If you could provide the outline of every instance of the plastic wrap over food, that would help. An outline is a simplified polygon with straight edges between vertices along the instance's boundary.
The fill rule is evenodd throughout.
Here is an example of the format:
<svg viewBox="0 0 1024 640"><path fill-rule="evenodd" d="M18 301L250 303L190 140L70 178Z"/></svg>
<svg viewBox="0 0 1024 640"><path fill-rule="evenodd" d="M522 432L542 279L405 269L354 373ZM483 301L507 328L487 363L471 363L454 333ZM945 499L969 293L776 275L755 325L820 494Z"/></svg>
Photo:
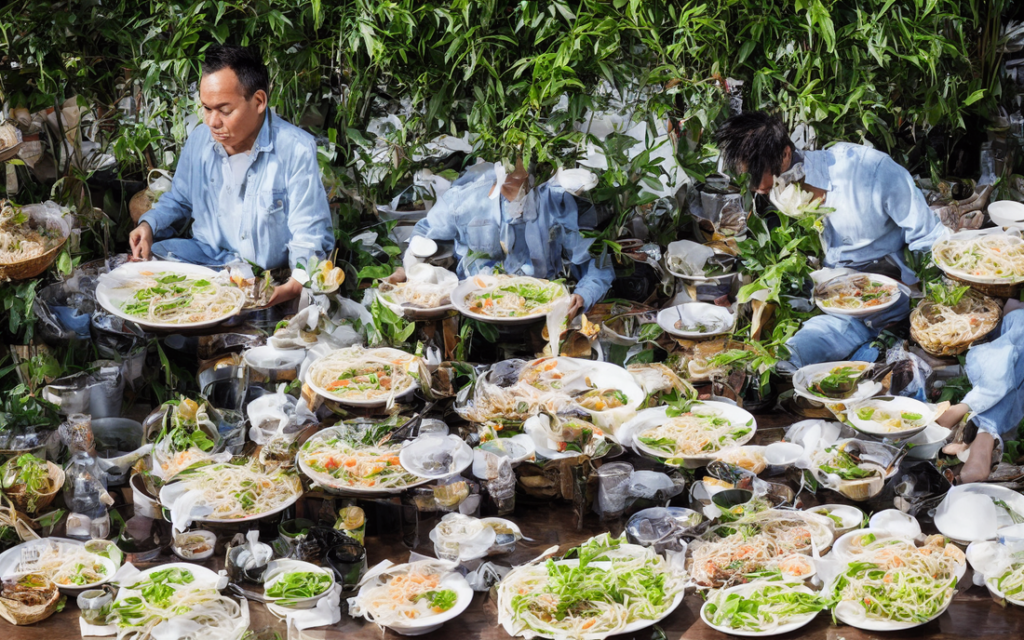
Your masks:
<svg viewBox="0 0 1024 640"><path fill-rule="evenodd" d="M480 519L458 513L449 513L430 531L429 538L434 544L435 552L439 559L455 562L464 562L484 557L495 542L496 532L494 528L487 526Z"/></svg>

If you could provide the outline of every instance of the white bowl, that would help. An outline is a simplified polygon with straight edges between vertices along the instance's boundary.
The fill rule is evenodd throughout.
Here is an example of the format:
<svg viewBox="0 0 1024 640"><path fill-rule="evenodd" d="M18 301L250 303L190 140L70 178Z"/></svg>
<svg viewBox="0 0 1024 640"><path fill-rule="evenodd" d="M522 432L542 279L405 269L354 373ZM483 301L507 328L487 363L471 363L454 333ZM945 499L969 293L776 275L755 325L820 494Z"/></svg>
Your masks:
<svg viewBox="0 0 1024 640"><path fill-rule="evenodd" d="M906 441L909 444L913 445L908 452L908 457L920 460L929 460L934 459L945 444L951 432L949 428L943 427L937 424L931 424L915 436Z"/></svg>
<svg viewBox="0 0 1024 640"><path fill-rule="evenodd" d="M1004 508L995 504L994 500L1003 501L1018 514L1024 516L1024 495L1005 487L987 484L970 484L952 487L936 509L934 523L940 533L960 544L966 544L971 542L997 539L1002 529L1012 526L1016 524Z"/></svg>
<svg viewBox="0 0 1024 640"><path fill-rule="evenodd" d="M917 435L925 430L933 422L936 413L934 409L928 405L912 398L900 396L879 396L849 405L846 414L848 422L857 430L870 435L891 440L903 440ZM883 424L872 419L861 419L858 415L857 411L870 406L886 410L891 414L896 413L916 413L922 416L919 421L919 425L898 431L887 431Z"/></svg>
<svg viewBox="0 0 1024 640"><path fill-rule="evenodd" d="M458 435L429 434L418 438L400 450L399 457L402 467L419 477L434 479L446 478L460 473L472 464L474 456L473 451ZM448 466L444 468L427 467L428 458L434 454L450 455L450 460Z"/></svg>
<svg viewBox="0 0 1024 640"><path fill-rule="evenodd" d="M689 302L664 309L658 313L657 320L658 325L667 333L675 337L689 339L706 338L731 333L735 327L736 317L729 309L712 304L697 302ZM700 323L708 325L705 332L693 331L687 331L676 328L676 322L682 322L688 326Z"/></svg>
<svg viewBox="0 0 1024 640"><path fill-rule="evenodd" d="M264 575L264 589L267 590L287 573L303 572L324 574L328 576L330 580L328 587L320 593L314 596L294 599L279 597L264 596L265 600L281 606L285 606L281 601L288 600L287 608L296 609L307 609L315 607L318 601L329 594L335 585L335 577L333 571L303 561L288 559L280 559L269 562Z"/></svg>
<svg viewBox="0 0 1024 640"><path fill-rule="evenodd" d="M764 457L769 466L790 466L796 463L804 454L804 448L794 443L788 442L775 442L766 446L764 452Z"/></svg>
<svg viewBox="0 0 1024 640"><path fill-rule="evenodd" d="M920 524L915 517L901 511L894 509L888 509L874 513L869 520L869 528L889 531L900 536L912 539L917 539L922 533Z"/></svg>
<svg viewBox="0 0 1024 640"><path fill-rule="evenodd" d="M199 561L207 559L213 556L215 549L217 539L217 535L211 531L199 529L194 531L187 532L179 535L184 536L201 536L210 546L209 550L207 551L194 554L190 554L182 548L178 546L177 542L172 543L172 550L175 555L184 560L189 561Z"/></svg>
<svg viewBox="0 0 1024 640"><path fill-rule="evenodd" d="M815 293L814 297L815 305L824 313L829 315L859 318L870 316L889 308L898 302L902 294L897 281L888 277L876 274L854 273L839 276L831 279L815 287L815 292L820 288L842 280L865 277L883 284L897 287L896 293L887 303L871 307L848 310L825 306Z"/></svg>
<svg viewBox="0 0 1024 640"><path fill-rule="evenodd" d="M1004 228L1010 227L1024 229L1024 204L1013 201L999 201L990 203L987 210L990 218L997 225Z"/></svg>
<svg viewBox="0 0 1024 640"><path fill-rule="evenodd" d="M849 532L861 528L864 521L864 512L854 506L842 504L824 504L804 510L818 515L824 515L818 512L823 510L829 514L828 518L832 521L832 517L838 518L841 522L838 524L833 521L833 526L836 531L836 535L840 537Z"/></svg>

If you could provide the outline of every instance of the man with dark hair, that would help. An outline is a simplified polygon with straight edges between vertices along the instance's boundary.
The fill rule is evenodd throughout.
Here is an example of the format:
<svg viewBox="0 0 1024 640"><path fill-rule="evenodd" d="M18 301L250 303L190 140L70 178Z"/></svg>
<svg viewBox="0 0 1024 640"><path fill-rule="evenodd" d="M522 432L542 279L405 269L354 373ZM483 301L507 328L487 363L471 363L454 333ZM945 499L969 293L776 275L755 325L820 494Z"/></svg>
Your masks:
<svg viewBox="0 0 1024 640"><path fill-rule="evenodd" d="M782 214L801 215L811 208L825 213L822 224L823 267L886 274L911 285L918 281L914 273L903 263L902 252L906 245L913 251L926 251L948 232L935 212L931 211L909 172L884 153L862 145L840 143L821 151L797 151L780 119L765 113L749 112L731 117L718 131L718 141L724 163L734 170L749 174L751 191L764 195L770 195ZM900 301L881 312L859 319L826 315L810 318L786 345L790 353L790 364L795 367L848 359L861 347L866 347L886 326L909 317L909 289L903 286ZM810 202L792 212L781 200L794 192ZM862 355L873 361L869 352ZM842 275L833 271L827 275Z"/></svg>
<svg viewBox="0 0 1024 640"><path fill-rule="evenodd" d="M231 46L213 46L206 50L199 92L204 122L189 134L170 188L140 220L129 239L134 259L160 258L217 267L242 259L269 270L308 264L311 257L323 258L334 249L334 239L326 193L320 178L316 144L311 135L273 115L268 107L269 76L265 65L246 48ZM300 275L275 288L270 304L275 305L299 297L303 283ZM172 237L192 221L192 238Z"/></svg>

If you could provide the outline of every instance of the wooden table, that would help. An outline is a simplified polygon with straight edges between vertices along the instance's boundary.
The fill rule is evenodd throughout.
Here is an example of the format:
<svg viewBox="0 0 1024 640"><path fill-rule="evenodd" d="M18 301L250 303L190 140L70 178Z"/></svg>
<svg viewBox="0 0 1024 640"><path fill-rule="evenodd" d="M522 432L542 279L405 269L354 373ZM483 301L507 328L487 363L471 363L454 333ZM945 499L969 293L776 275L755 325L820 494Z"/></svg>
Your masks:
<svg viewBox="0 0 1024 640"><path fill-rule="evenodd" d="M867 640L875 638L916 638L932 640L987 638L1008 640L1024 636L1024 609L1010 605L1004 608L992 600L984 587L971 586L972 571L968 569L959 592L946 612L932 623L909 631L890 633L864 632L845 625L833 626L829 612L822 612L809 626L780 638L808 638L834 640ZM623 521L603 523L594 515L588 515L581 531L575 531L565 509L553 508L540 509L520 506L511 518L531 540L521 540L513 554L496 558L498 564L520 564L529 561L551 546L558 545L562 552L602 532L622 533ZM261 604L250 603L251 629L271 628L286 640L369 640L394 639L403 637L388 631L383 632L374 625L344 615L340 623L331 628L309 629L289 637L285 624L276 618ZM496 598L493 590L487 593L477 593L471 606L462 614L433 633L421 637L425 640L505 640L510 638L497 623ZM722 640L731 637L712 630L701 621L699 611L704 600L691 591L686 596L682 605L659 625L669 639ZM77 605L70 599L64 611L30 627L0 626L11 640L61 640L80 637ZM367 536L366 545L370 566L386 558L400 563L407 560L410 549L395 535ZM772 441L781 438L783 427L794 420L790 415L758 415L759 441ZM422 535L416 552L433 556L432 544ZM648 629L629 636L637 640L652 640L652 630ZM212 569L220 569L223 563L218 559L204 564Z"/></svg>

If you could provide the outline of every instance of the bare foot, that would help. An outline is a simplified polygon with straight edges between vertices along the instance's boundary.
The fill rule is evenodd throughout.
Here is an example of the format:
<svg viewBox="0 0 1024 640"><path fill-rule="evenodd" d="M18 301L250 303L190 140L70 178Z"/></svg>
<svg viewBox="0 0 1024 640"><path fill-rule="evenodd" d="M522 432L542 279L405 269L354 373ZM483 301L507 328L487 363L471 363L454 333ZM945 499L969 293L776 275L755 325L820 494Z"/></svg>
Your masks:
<svg viewBox="0 0 1024 640"><path fill-rule="evenodd" d="M995 438L990 434L980 430L970 447L970 456L960 472L960 480L962 484L986 481L990 475L992 464L991 458L995 442Z"/></svg>
<svg viewBox="0 0 1024 640"><path fill-rule="evenodd" d="M936 420L936 424L951 429L961 422L963 418L969 411L969 406L963 403L959 403L950 407Z"/></svg>

